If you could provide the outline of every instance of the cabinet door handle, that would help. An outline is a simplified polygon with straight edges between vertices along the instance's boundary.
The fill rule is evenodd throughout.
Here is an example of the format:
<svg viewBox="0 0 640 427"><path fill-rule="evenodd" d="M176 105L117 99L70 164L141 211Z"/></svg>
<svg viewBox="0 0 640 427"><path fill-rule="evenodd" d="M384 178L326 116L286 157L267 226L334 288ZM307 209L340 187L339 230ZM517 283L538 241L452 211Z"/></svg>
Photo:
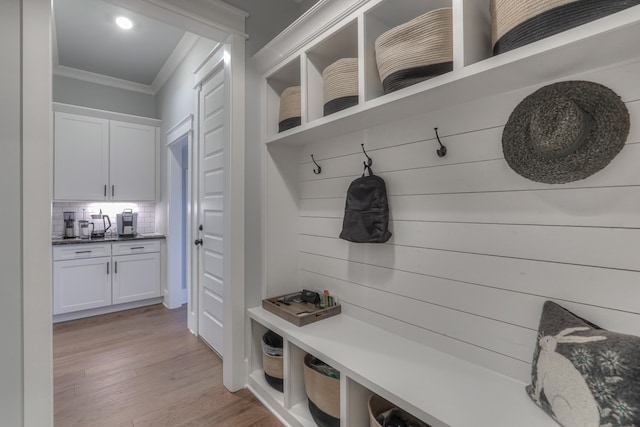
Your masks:
<svg viewBox="0 0 640 427"><path fill-rule="evenodd" d="M137 250L144 249L144 246L140 246L142 247L131 247L131 250Z"/></svg>
<svg viewBox="0 0 640 427"><path fill-rule="evenodd" d="M112 197L114 197L115 191L115 185L112 185Z"/></svg>
<svg viewBox="0 0 640 427"><path fill-rule="evenodd" d="M107 193L107 186L105 183L104 188L104 196L106 199Z"/></svg>
<svg viewBox="0 0 640 427"><path fill-rule="evenodd" d="M109 264L111 263L107 262L107 275L109 275Z"/></svg>
<svg viewBox="0 0 640 427"><path fill-rule="evenodd" d="M87 250L83 251L75 251L76 255L77 254L92 253L92 251L90 250Z"/></svg>
<svg viewBox="0 0 640 427"><path fill-rule="evenodd" d="M117 274L117 261L115 261L114 264L114 274Z"/></svg>

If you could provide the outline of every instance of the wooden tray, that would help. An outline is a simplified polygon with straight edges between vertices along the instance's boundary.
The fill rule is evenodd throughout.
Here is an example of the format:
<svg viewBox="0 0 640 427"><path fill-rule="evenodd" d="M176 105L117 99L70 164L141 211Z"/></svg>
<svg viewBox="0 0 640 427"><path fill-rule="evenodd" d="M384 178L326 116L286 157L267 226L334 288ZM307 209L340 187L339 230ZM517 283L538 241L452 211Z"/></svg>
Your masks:
<svg viewBox="0 0 640 427"><path fill-rule="evenodd" d="M297 326L303 326L341 313L341 306L338 304L330 307L322 308L318 308L312 303L290 301L288 305L278 301L287 296L286 294L281 296L275 297L262 300L262 308L284 319Z"/></svg>

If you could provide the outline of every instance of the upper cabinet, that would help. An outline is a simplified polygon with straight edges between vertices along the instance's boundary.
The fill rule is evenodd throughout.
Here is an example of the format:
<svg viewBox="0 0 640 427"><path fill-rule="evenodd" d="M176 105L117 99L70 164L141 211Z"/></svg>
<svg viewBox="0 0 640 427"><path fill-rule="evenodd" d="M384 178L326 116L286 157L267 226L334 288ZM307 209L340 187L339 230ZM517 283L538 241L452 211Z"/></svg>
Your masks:
<svg viewBox="0 0 640 427"><path fill-rule="evenodd" d="M85 201L152 201L156 200L158 127L145 124L77 114L56 110L54 124L54 200Z"/></svg>
<svg viewBox="0 0 640 427"><path fill-rule="evenodd" d="M109 120L66 113L56 112L54 124L54 200L80 200L95 201L106 200L109 177Z"/></svg>
<svg viewBox="0 0 640 427"><path fill-rule="evenodd" d="M151 201L155 199L156 165L156 127L116 121L110 121L110 144L109 149L110 167L111 201Z"/></svg>
<svg viewBox="0 0 640 427"><path fill-rule="evenodd" d="M264 141L268 144L303 144L363 130L373 126L458 105L487 97L573 75L640 57L640 44L635 41L640 30L640 6L633 6L493 56L491 0L322 0L314 9L314 13L305 15L255 55L255 62L264 79ZM393 91L385 89L384 79L394 72L400 58L411 67L435 70L430 78ZM347 107L330 115L323 111L328 93L335 92L336 84L358 85L358 98ZM279 128L279 107L291 104L284 90L292 86L300 86L299 126ZM344 58L357 58L357 80L351 77L338 79L338 83L328 81L330 66ZM442 47L426 54L415 53L406 35L413 32L424 36L421 46L444 42ZM337 87L347 96L355 93L351 88ZM421 27L412 30L411 22L423 22ZM436 17L446 15L450 21L444 22ZM378 53L376 43L383 47Z"/></svg>

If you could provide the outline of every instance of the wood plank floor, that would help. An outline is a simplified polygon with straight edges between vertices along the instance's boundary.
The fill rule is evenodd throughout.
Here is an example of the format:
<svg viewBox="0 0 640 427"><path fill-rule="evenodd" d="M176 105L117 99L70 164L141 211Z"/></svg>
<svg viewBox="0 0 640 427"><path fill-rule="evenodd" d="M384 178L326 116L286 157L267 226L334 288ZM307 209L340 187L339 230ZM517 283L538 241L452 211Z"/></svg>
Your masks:
<svg viewBox="0 0 640 427"><path fill-rule="evenodd" d="M239 427L248 426L273 427L283 425L247 390L230 394L222 384L222 363L219 357L186 329L186 307L170 311L162 305L148 307L53 325L54 357L54 389L55 427L134 427L227 426Z"/></svg>

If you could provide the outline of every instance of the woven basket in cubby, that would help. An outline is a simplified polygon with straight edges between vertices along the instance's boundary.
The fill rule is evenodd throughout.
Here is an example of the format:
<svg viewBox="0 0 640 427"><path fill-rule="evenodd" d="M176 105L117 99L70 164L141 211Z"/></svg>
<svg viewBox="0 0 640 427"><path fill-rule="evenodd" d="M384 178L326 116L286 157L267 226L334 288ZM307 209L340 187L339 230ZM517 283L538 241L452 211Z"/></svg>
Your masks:
<svg viewBox="0 0 640 427"><path fill-rule="evenodd" d="M492 38L493 54L497 55L578 26L639 4L640 0L496 0L491 0L490 8L492 21Z"/></svg>
<svg viewBox="0 0 640 427"><path fill-rule="evenodd" d="M279 132L282 132L300 125L301 123L301 86L293 86L285 89L281 94L279 114Z"/></svg>
<svg viewBox="0 0 640 427"><path fill-rule="evenodd" d="M266 380L271 387L281 392L283 391L283 338L274 332L269 330L263 335L262 340L263 369Z"/></svg>
<svg viewBox="0 0 640 427"><path fill-rule="evenodd" d="M388 31L377 38L375 43L376 59L378 69L384 92L388 93L453 70L453 24L451 8L441 8L426 13Z"/></svg>
<svg viewBox="0 0 640 427"><path fill-rule="evenodd" d="M405 424L414 427L431 427L425 423L404 411L398 408L394 404L375 394L373 394L369 399L368 404L370 427L382 427L383 423L377 420L381 414L394 409L396 410L398 415L407 423Z"/></svg>
<svg viewBox="0 0 640 427"><path fill-rule="evenodd" d="M309 401L309 409L314 420L319 427L340 427L340 384L339 373L333 368L308 353L304 360L304 380L306 393Z"/></svg>
<svg viewBox="0 0 640 427"><path fill-rule="evenodd" d="M359 100L358 81L358 58L341 58L324 69L323 73L323 80L324 86L323 90L324 110L324 116L328 115L352 106L357 105Z"/></svg>

